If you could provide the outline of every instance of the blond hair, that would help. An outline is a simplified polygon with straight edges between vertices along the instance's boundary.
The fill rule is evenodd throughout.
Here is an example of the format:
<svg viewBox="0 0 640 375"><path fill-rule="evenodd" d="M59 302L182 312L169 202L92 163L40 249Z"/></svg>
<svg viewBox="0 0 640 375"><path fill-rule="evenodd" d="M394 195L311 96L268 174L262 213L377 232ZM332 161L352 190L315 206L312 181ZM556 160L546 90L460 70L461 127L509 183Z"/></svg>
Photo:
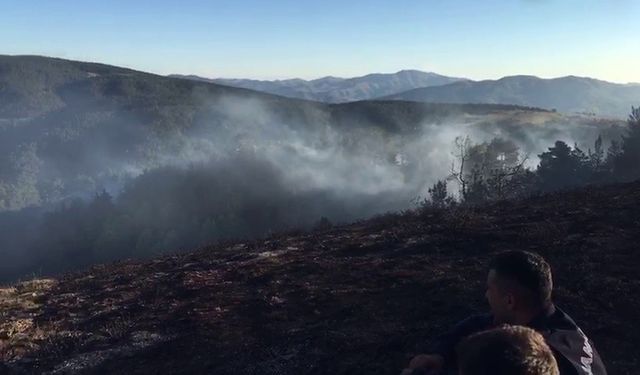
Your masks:
<svg viewBox="0 0 640 375"><path fill-rule="evenodd" d="M552 352L542 336L528 327L503 325L497 328L474 334L468 337L460 343L457 349L459 370L461 375L559 375L558 365Z"/></svg>

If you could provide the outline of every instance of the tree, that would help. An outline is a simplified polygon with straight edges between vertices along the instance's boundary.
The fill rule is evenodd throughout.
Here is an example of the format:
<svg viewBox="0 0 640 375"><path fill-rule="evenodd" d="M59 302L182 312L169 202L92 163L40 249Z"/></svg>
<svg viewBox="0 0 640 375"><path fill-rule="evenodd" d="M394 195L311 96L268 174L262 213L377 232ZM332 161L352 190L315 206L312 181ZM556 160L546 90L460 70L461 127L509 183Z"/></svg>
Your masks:
<svg viewBox="0 0 640 375"><path fill-rule="evenodd" d="M517 164L511 165L506 165L500 168L495 168L490 171L490 175L487 181L487 187L492 199L501 200L511 197L521 196L521 193L530 189L525 189L521 186L525 179L519 178L528 171L524 166L524 164L528 158L524 156Z"/></svg>
<svg viewBox="0 0 640 375"><path fill-rule="evenodd" d="M553 147L549 148L548 151L539 155L540 161L537 171L540 181L541 189L547 191L573 187L581 185L587 182L588 172L588 158L583 151L578 148L577 145L573 149L562 141L556 141Z"/></svg>
<svg viewBox="0 0 640 375"><path fill-rule="evenodd" d="M574 176L576 184L581 185L588 183L590 180L591 175L590 160L588 155L583 151L579 147L576 142L571 152L571 157L573 160L575 167L575 172Z"/></svg>
<svg viewBox="0 0 640 375"><path fill-rule="evenodd" d="M433 207L438 208L443 208L448 206L453 203L453 198L448 195L447 188L446 180L438 180L432 187L428 189L430 197L430 203Z"/></svg>
<svg viewBox="0 0 640 375"><path fill-rule="evenodd" d="M454 179L459 183L460 189L460 198L463 199L467 196L467 189L468 181L466 172L467 162L470 156L470 150L472 146L472 143L469 136L461 137L460 136L455 138L454 144L455 148L454 155L455 159L452 164L449 179ZM455 161L459 162L457 168L456 166Z"/></svg>
<svg viewBox="0 0 640 375"><path fill-rule="evenodd" d="M484 176L483 171L481 167L475 166L471 172L467 174L467 178L468 184L466 193L463 198L465 202L473 204L481 203L489 199L489 195L486 182Z"/></svg>
<svg viewBox="0 0 640 375"><path fill-rule="evenodd" d="M464 140L456 138L456 146L457 168L452 168L451 178L459 182L461 189L461 200L470 203L479 203L489 200L499 200L513 197L526 189L516 188L515 183L519 185L525 180L516 178L525 172L524 164L528 158L521 155L518 147L514 142L500 138L495 138L489 142L473 144L467 136Z"/></svg>
<svg viewBox="0 0 640 375"><path fill-rule="evenodd" d="M602 168L604 161L604 154L602 137L603 136L599 135L594 144L594 149L593 153L589 148L588 156L590 165L593 171L598 171Z"/></svg>
<svg viewBox="0 0 640 375"><path fill-rule="evenodd" d="M620 142L616 140L612 140L610 145L607 151L607 154L604 163L604 168L608 174L613 175L614 179L618 177L615 175L616 169L616 165L620 156L622 152Z"/></svg>
<svg viewBox="0 0 640 375"><path fill-rule="evenodd" d="M628 122L627 134L623 136L620 146L620 151L614 163L615 175L624 181L630 181L640 178L640 107L636 108L634 107L629 117Z"/></svg>

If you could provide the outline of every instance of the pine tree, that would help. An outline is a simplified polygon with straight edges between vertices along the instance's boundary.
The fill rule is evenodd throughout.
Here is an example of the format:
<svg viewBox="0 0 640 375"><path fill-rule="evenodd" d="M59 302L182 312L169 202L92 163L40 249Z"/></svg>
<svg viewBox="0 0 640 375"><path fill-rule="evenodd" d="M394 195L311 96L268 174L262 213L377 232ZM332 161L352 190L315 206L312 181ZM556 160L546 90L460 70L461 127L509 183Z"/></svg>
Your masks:
<svg viewBox="0 0 640 375"><path fill-rule="evenodd" d="M431 199L430 200L431 206L439 208L443 208L451 204L453 200L448 194L447 188L446 181L442 180L438 180L432 187L428 189L429 194Z"/></svg>
<svg viewBox="0 0 640 375"><path fill-rule="evenodd" d="M616 175L624 181L630 181L640 178L640 107L636 108L632 108L632 112L628 120L628 125L627 134L623 136L620 148L620 152L617 158L614 166Z"/></svg>
<svg viewBox="0 0 640 375"><path fill-rule="evenodd" d="M564 142L560 141L556 141L554 147L548 148L550 150L539 155L540 161L537 171L540 179L541 189L546 191L555 190L577 186L585 182L585 169L587 158L583 151L577 147L573 149Z"/></svg>

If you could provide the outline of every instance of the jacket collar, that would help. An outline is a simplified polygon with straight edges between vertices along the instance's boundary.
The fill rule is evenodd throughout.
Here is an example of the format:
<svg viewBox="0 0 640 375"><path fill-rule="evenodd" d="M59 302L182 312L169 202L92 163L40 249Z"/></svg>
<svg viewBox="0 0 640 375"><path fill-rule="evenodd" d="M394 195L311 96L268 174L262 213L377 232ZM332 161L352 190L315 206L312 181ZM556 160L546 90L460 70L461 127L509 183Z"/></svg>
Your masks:
<svg viewBox="0 0 640 375"><path fill-rule="evenodd" d="M556 313L557 309L553 303L552 303L545 308L535 317L526 325L529 327L535 329L539 331L543 330L547 327L549 318Z"/></svg>

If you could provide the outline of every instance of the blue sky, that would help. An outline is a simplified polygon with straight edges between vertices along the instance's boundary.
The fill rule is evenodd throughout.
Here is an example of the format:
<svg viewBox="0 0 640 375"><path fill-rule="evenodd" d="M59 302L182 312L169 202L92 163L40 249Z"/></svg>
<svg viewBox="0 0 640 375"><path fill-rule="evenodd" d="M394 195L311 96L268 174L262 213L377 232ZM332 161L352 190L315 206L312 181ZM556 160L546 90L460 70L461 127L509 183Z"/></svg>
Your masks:
<svg viewBox="0 0 640 375"><path fill-rule="evenodd" d="M554 77L572 74L619 82L640 82L640 0L372 0L364 1L330 0L318 1L268 0L154 1L0 0L0 54L34 54L107 63L161 74L184 73L215 77L234 77L267 79L296 77L313 78L329 75L349 77L375 72L393 72L403 69L417 69L476 79L491 79L513 74L531 74L543 77Z"/></svg>

